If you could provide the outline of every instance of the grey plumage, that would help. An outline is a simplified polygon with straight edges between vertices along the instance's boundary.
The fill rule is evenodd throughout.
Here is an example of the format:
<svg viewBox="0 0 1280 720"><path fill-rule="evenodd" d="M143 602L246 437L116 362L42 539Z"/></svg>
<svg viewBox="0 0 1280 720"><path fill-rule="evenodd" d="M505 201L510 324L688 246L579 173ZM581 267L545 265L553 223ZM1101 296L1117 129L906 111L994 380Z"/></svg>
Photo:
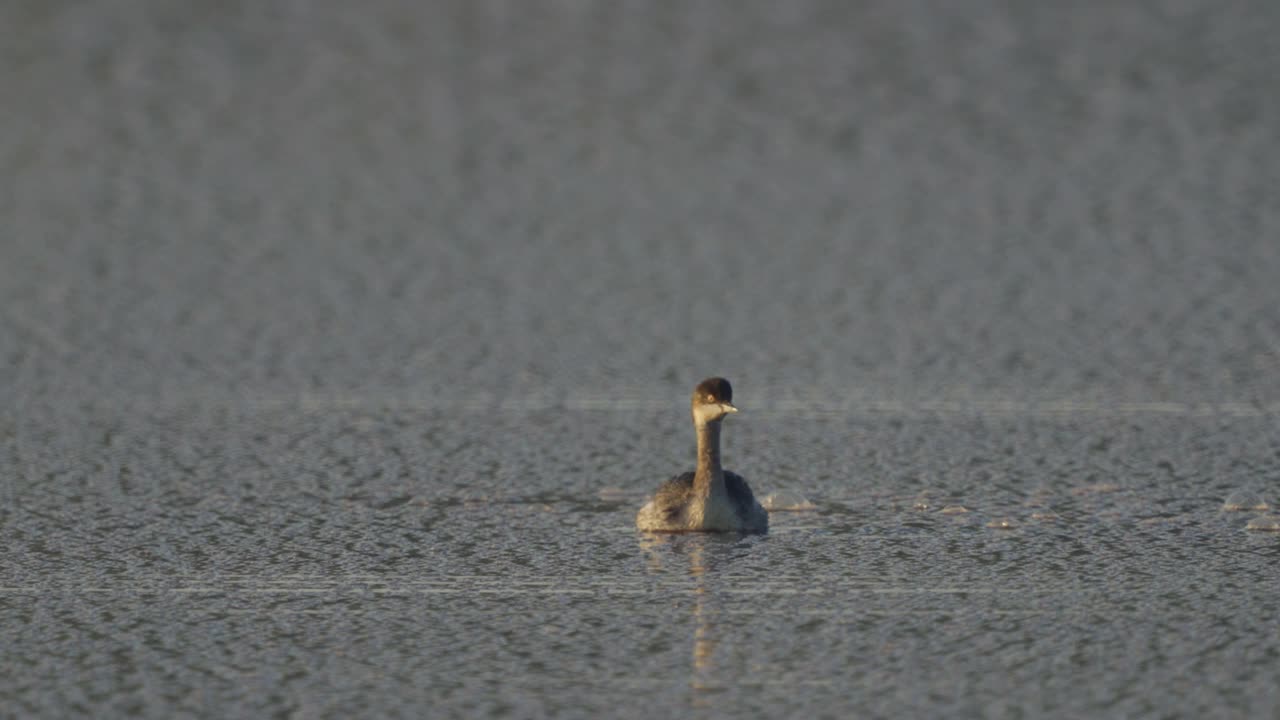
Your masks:
<svg viewBox="0 0 1280 720"><path fill-rule="evenodd" d="M682 520L682 514L687 511L694 496L695 471L689 471L664 481L658 488L653 499L657 512L668 522L679 524ZM748 516L756 505L756 500L746 480L736 473L724 471L725 488L738 513L743 516Z"/></svg>

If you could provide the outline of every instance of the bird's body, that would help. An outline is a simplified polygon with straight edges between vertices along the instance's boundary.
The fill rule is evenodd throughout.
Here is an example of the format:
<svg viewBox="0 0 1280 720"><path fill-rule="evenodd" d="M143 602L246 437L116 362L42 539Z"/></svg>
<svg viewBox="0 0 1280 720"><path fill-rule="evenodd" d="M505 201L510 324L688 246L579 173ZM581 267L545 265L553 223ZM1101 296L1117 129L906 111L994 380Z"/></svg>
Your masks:
<svg viewBox="0 0 1280 720"><path fill-rule="evenodd" d="M689 471L665 481L658 489L653 499L642 508L637 518L637 527L650 530L765 531L768 525L768 514L756 500L744 477L731 472L724 472L723 492L712 491L706 498L698 498L694 489L695 472Z"/></svg>
<svg viewBox="0 0 1280 720"><path fill-rule="evenodd" d="M738 410L730 404L732 391L728 382L720 378L711 378L700 383L694 392L692 407L698 443L697 465L695 470L672 478L661 485L652 500L642 507L637 516L637 527L642 530L671 532L692 531L718 531L765 532L768 527L768 514L755 498L746 480L742 476L723 470L720 460L720 431L723 417Z"/></svg>

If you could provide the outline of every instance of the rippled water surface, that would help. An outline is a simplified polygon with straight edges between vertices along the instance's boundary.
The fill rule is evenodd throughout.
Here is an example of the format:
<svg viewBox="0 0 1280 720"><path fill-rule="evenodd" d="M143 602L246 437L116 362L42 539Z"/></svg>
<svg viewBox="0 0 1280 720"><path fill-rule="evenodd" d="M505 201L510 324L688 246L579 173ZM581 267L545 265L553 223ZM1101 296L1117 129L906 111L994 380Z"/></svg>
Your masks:
<svg viewBox="0 0 1280 720"><path fill-rule="evenodd" d="M161 414L145 419L92 414L5 422L5 467L44 469L10 491L0 518L6 552L0 563L0 604L9 623L5 697L21 713L178 711L318 716L365 712L675 716L700 708L717 714L1022 715L1268 714L1276 701L1279 535L1244 529L1261 511L1223 511L1224 497L1239 488L1262 487L1268 500L1278 468L1273 418L1078 414L1035 417L867 413L809 420L757 407L728 420L726 459L764 494L803 494L814 510L774 513L768 536L644 535L632 529L634 512L664 472L691 463L691 434L678 405L669 411L381 412Z"/></svg>
<svg viewBox="0 0 1280 720"><path fill-rule="evenodd" d="M725 717L1274 717L1279 706L1280 202L1278 3L737 0L653 3L575 0L0 2L0 626L0 718ZM725 460L777 508L765 537L639 536L633 515L658 482L693 465L688 392L711 374L729 377L742 412L727 420Z"/></svg>

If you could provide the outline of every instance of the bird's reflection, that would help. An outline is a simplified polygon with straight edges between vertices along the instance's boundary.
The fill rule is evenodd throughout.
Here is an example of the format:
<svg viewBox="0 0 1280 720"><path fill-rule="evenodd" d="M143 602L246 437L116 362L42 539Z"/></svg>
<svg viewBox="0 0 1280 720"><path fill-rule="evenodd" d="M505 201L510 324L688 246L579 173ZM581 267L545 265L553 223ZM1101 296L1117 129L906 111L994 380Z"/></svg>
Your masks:
<svg viewBox="0 0 1280 720"><path fill-rule="evenodd" d="M672 562L687 562L689 576L692 580L693 606L693 640L692 653L693 667L690 676L691 702L695 708L710 706L713 695L726 689L717 679L715 652L720 642L723 609L713 588L716 578L734 559L734 548L752 540L733 535L676 534L672 535L645 535L641 541L649 568L653 572L668 571Z"/></svg>
<svg viewBox="0 0 1280 720"><path fill-rule="evenodd" d="M716 621L712 618L715 612L710 605L707 586L705 553L706 549L701 543L691 548L689 555L690 575L694 582L694 615L693 672L690 677L693 703L695 707L707 706L708 702L707 694L717 689L714 683L714 652L719 640Z"/></svg>

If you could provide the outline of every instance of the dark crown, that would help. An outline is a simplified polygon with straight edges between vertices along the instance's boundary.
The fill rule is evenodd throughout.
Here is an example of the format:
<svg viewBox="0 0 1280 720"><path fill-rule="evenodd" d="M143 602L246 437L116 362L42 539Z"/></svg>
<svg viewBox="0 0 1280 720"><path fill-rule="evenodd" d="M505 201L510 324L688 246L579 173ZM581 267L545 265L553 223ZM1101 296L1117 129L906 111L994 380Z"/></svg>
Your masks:
<svg viewBox="0 0 1280 720"><path fill-rule="evenodd" d="M697 385L693 394L693 400L695 404L706 403L732 403L732 387L726 379L718 377L713 377L704 380Z"/></svg>

